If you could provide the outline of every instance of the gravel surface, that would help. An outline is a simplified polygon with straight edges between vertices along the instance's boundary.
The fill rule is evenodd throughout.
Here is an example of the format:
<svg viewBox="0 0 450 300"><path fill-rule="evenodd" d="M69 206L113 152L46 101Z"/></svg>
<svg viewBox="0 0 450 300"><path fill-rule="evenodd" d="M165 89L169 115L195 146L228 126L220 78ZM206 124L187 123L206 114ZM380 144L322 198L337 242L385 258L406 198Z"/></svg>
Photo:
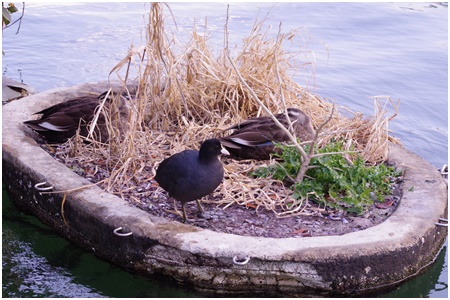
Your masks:
<svg viewBox="0 0 450 300"><path fill-rule="evenodd" d="M262 209L257 210L234 204L224 209L215 204L201 203L205 211L200 215L195 201L186 203L185 208L189 220L188 224L207 229L220 232L249 236L281 238L340 235L351 232L362 230L380 223L387 219L395 210L401 198L401 191L397 182L393 187L393 194L385 198L385 203L374 205L364 216L352 216L341 211L331 210L323 210L319 211L311 204L310 216L305 215L283 218L277 218L273 212ZM174 200L168 197L167 193L152 184L147 188L141 187L140 191L142 196L138 198L135 196L127 202L152 214L181 222L183 218L174 212ZM181 212L181 204L176 201L177 208Z"/></svg>
<svg viewBox="0 0 450 300"><path fill-rule="evenodd" d="M187 223L194 226L220 232L249 236L278 238L323 236L340 235L365 229L376 225L384 221L393 213L400 202L402 194L400 186L402 177L393 179L392 187L392 195L386 196L383 203L377 203L371 207L367 213L362 216L356 216L342 211L330 209L319 209L313 202L306 208L303 215L283 218L277 218L274 213L263 208L256 209L239 205L235 203L226 207L211 203L202 203L204 212L199 215L196 201L186 203L185 207L188 219ZM120 197L131 205L146 211L150 214L181 222L183 217L175 212L175 206L181 213L181 203L174 201L153 179L134 187L132 191L120 191ZM98 182L106 177L94 165L102 162L92 162L90 166L81 165L77 163L77 159L71 159L69 163L63 157L56 155L54 149L41 144L44 150L78 174L93 182ZM214 200L214 197L222 197L221 193L214 193L201 200ZM142 171L150 173L146 166Z"/></svg>

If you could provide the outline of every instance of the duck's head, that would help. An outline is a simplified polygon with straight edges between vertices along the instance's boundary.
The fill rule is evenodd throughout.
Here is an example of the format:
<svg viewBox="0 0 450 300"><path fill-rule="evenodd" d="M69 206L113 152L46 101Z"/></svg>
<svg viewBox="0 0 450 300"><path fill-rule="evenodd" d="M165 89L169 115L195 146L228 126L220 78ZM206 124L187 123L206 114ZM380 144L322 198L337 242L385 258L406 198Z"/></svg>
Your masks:
<svg viewBox="0 0 450 300"><path fill-rule="evenodd" d="M299 109L295 108L288 108L287 110L289 118L290 118L291 122L295 122L302 125L306 125L311 122L309 116Z"/></svg>

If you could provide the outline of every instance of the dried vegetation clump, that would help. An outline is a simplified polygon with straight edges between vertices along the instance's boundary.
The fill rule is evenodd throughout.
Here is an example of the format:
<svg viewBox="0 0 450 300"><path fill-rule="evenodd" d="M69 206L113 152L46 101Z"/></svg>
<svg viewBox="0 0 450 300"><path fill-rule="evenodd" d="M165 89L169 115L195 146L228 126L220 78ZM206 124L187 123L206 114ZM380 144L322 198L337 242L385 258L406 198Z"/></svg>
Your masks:
<svg viewBox="0 0 450 300"><path fill-rule="evenodd" d="M110 140L107 144L97 142L83 143L81 137L75 137L64 145L65 159L75 161L80 165L93 166L90 172L101 172L105 174L99 184L108 191L123 197L129 192L146 185L152 185L157 166L164 158L186 149L197 149L204 139L225 135L226 128L245 119L267 114L263 107L274 113L282 112L286 107L298 107L309 115L315 129L325 123L333 109L333 104L311 94L293 80L292 75L308 64L296 64L295 53L286 52L283 47L286 42L295 42L299 32L282 33L281 26L277 33L271 34L269 27L265 27L265 20L256 20L248 36L244 39L241 47L228 48L228 20L224 27L224 48L218 54L212 51L208 45L207 33L199 34L194 27L188 43L180 46L174 34L170 35L166 29L162 4L152 4L146 29L146 45L140 48L132 46L127 55L110 73L117 75L122 82L137 81L136 90L126 90L134 100L129 101L128 130L126 134L117 134L111 125ZM278 216L291 216L297 212L289 213L292 202L289 189L285 188L281 182L271 179L254 178L247 176L248 172L269 162L223 158L225 165L225 179L215 195L204 200L226 207L235 203L257 209L262 208L272 211ZM375 116L365 118L362 113L345 113L351 117L341 115L339 111L347 108L334 107L334 113L319 135L316 146L324 145L332 139L343 138L348 149L352 147L361 153L367 162L376 163L386 159L389 138L388 129L387 104L391 104L389 98L375 99ZM131 73L137 73L137 78L129 78ZM309 213L307 208L301 213Z"/></svg>

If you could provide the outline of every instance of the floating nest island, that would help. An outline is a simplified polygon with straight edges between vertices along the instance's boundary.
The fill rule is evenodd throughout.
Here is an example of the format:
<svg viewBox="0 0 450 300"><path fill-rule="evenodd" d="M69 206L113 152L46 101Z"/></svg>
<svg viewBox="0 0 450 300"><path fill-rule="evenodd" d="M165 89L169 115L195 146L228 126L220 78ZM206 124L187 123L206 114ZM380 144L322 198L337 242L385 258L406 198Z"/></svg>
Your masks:
<svg viewBox="0 0 450 300"><path fill-rule="evenodd" d="M18 126L20 138L3 140L4 175L9 181L8 190L19 206L32 212L69 239L106 259L137 272L168 275L208 293L230 294L301 295L365 294L390 287L418 274L432 262L445 238L444 229L423 224L433 216L442 216L446 210L445 184L426 163L400 147L389 134L388 123L397 113L397 106L388 98L374 98L375 116L366 117L313 95L293 80L296 72L305 68L292 53L284 51L283 44L297 40L298 31L272 34L258 19L241 47L229 48L227 22L224 26L224 49L217 55L208 46L207 32L199 33L194 29L187 44L181 46L174 37L167 34L161 4L152 4L146 29L147 43L142 48L131 47L127 56L111 71L119 76L118 83L85 85L34 96L49 99L50 103L27 103L28 110L18 117L20 123L4 121L3 127ZM225 135L227 128L248 118L283 112L289 107L296 107L308 114L317 133L315 139L305 143L319 150L339 140L342 148L339 154L351 165L359 158L367 165L389 164L406 173L390 179L392 192L385 200L372 197L372 203L358 214L350 213L329 195L324 195L330 202L318 203L313 196L298 197L284 181L270 177L256 177L252 175L258 168L279 164L275 155L270 161L240 160L223 157L225 176L223 182L214 193L203 199L206 212L201 218L195 217L195 203L185 205L192 222L182 225L180 217L172 212L175 204L153 180L158 164L164 159L185 149L197 149L204 140ZM114 108L99 110L107 121L108 142L91 134L86 137L76 135L64 144L56 146L36 143L21 123L33 113L59 101L84 93L103 92L110 86L113 90L129 97L125 126L117 126L118 118L124 118ZM423 206L413 195L402 195L406 181L417 189L432 187L440 204L432 208ZM423 165L427 178L417 183L410 165ZM53 191L46 192L39 188L29 195L29 188L42 181L52 184ZM294 148L307 149L297 140L292 140ZM394 115L387 116L388 106L393 107ZM40 166L46 171L28 170ZM25 146L12 143L26 142Z"/></svg>

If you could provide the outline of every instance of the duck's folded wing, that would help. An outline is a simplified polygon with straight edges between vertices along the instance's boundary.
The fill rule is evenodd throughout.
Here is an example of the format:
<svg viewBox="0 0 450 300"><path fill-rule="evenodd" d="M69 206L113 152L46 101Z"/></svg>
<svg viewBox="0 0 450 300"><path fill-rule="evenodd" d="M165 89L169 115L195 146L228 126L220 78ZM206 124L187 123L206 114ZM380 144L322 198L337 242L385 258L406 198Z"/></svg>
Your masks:
<svg viewBox="0 0 450 300"><path fill-rule="evenodd" d="M78 128L79 124L86 124L91 121L94 115L95 103L84 103L79 105L74 105L69 108L63 109L59 111L55 111L53 107L48 109L47 111L43 110L44 114L39 120L34 120L23 122L31 128L38 131L67 131Z"/></svg>
<svg viewBox="0 0 450 300"><path fill-rule="evenodd" d="M231 141L235 144L233 148L238 148L239 145L251 147L259 147L268 145L274 142L279 142L288 140L288 137L285 132L274 123L266 123L264 124L252 124L252 126L248 125L248 126L240 130L235 131L234 133L223 139ZM229 146L229 143L225 143L224 142L225 146Z"/></svg>
<svg viewBox="0 0 450 300"><path fill-rule="evenodd" d="M46 118L37 120L34 120L23 122L31 128L38 131L57 131L61 132L71 130L69 129L77 128L79 124L75 122L76 119L69 117L64 113L60 112L51 115Z"/></svg>
<svg viewBox="0 0 450 300"><path fill-rule="evenodd" d="M240 123L238 123L226 129L227 130L245 130L249 127L251 127L269 123L272 122L273 122L270 117L264 116L262 117L254 118L246 120Z"/></svg>

